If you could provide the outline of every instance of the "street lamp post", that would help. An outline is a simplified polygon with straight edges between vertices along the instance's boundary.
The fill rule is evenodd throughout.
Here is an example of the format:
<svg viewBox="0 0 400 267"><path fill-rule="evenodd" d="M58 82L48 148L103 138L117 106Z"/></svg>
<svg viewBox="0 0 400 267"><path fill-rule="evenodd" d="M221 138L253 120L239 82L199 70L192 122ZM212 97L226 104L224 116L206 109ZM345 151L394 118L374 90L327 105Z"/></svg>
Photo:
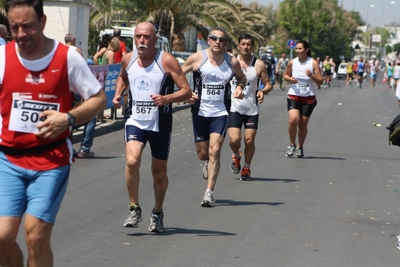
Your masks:
<svg viewBox="0 0 400 267"><path fill-rule="evenodd" d="M382 8L381 20L380 33L380 40L379 55L381 59L382 57L382 47L383 31L383 21L384 11L384 7L387 5L392 5L396 3L396 1L392 1L388 4L380 4ZM375 4L373 4L370 6L371 8L375 7Z"/></svg>

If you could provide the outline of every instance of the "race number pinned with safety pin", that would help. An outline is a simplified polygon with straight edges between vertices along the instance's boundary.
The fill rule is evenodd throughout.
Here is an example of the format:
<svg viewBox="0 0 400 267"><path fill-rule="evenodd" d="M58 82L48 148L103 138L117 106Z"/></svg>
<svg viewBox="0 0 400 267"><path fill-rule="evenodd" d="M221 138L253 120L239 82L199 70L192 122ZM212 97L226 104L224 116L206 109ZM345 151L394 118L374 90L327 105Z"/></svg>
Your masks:
<svg viewBox="0 0 400 267"><path fill-rule="evenodd" d="M158 112L158 108L153 101L132 101L132 107L133 105L132 111L133 119L138 120L151 121L156 119L157 117Z"/></svg>
<svg viewBox="0 0 400 267"><path fill-rule="evenodd" d="M203 92L201 98L204 100L224 101L224 85L219 85L203 84Z"/></svg>
<svg viewBox="0 0 400 267"><path fill-rule="evenodd" d="M59 111L60 106L59 103L41 102L43 101L30 100L19 98L14 98L13 96L11 111L10 121L9 126L9 130L16 131L16 132L33 133L38 132L37 124L45 120L47 118L43 117L41 119L40 115L43 111L48 110L54 110Z"/></svg>
<svg viewBox="0 0 400 267"><path fill-rule="evenodd" d="M300 94L303 95L307 95L309 92L310 91L309 86L310 85L306 84L297 83L296 86L299 91Z"/></svg>

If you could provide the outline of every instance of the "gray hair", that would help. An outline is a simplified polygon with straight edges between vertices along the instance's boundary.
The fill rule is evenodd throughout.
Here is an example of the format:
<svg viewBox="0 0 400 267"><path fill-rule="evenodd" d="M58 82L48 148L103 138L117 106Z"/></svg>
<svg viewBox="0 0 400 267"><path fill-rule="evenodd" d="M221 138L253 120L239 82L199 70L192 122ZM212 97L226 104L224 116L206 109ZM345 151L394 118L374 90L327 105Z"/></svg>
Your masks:
<svg viewBox="0 0 400 267"><path fill-rule="evenodd" d="M70 34L67 34L64 38L65 43L70 43L76 39L74 35Z"/></svg>
<svg viewBox="0 0 400 267"><path fill-rule="evenodd" d="M226 29L220 26L218 26L210 30L209 35L210 37L211 32L214 31L220 31L224 33L224 37L227 38L228 38L228 35Z"/></svg>

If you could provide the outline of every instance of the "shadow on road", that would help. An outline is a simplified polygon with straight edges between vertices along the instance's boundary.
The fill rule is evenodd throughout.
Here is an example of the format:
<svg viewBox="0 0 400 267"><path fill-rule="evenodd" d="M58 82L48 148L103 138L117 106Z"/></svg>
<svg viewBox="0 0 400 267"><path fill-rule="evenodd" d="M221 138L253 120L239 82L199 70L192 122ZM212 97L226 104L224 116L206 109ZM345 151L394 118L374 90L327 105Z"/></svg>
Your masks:
<svg viewBox="0 0 400 267"><path fill-rule="evenodd" d="M306 159L321 159L336 160L346 160L346 158L334 157L323 157L311 156L307 156L303 158Z"/></svg>
<svg viewBox="0 0 400 267"><path fill-rule="evenodd" d="M162 235L164 236L167 235L187 234L201 236L230 236L235 235L237 234L226 232L217 231L205 230L195 229L175 228L170 227L172 228L167 227L169 228L165 228L165 230L163 233L157 234L157 236ZM139 236L156 235L153 233L148 232L150 233L138 233L126 234L129 236Z"/></svg>
<svg viewBox="0 0 400 267"><path fill-rule="evenodd" d="M245 182L257 181L272 182L282 182L287 183L294 182L298 182L300 181L295 179L275 178L267 178L255 177L251 177L251 180L247 181L242 181ZM240 180L238 177L236 180Z"/></svg>
<svg viewBox="0 0 400 267"><path fill-rule="evenodd" d="M281 205L285 203L280 202L262 202L244 201L237 201L229 199L219 199L214 201L217 203L217 206L240 206L259 205L277 206Z"/></svg>

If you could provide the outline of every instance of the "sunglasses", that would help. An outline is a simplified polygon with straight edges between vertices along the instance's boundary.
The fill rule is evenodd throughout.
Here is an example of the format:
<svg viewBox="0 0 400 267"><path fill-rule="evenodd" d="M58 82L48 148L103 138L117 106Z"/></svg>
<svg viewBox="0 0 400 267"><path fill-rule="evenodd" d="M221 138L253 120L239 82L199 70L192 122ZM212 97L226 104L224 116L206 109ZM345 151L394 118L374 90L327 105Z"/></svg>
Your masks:
<svg viewBox="0 0 400 267"><path fill-rule="evenodd" d="M215 42L218 40L221 42L225 42L227 39L224 37L210 36L208 38Z"/></svg>

